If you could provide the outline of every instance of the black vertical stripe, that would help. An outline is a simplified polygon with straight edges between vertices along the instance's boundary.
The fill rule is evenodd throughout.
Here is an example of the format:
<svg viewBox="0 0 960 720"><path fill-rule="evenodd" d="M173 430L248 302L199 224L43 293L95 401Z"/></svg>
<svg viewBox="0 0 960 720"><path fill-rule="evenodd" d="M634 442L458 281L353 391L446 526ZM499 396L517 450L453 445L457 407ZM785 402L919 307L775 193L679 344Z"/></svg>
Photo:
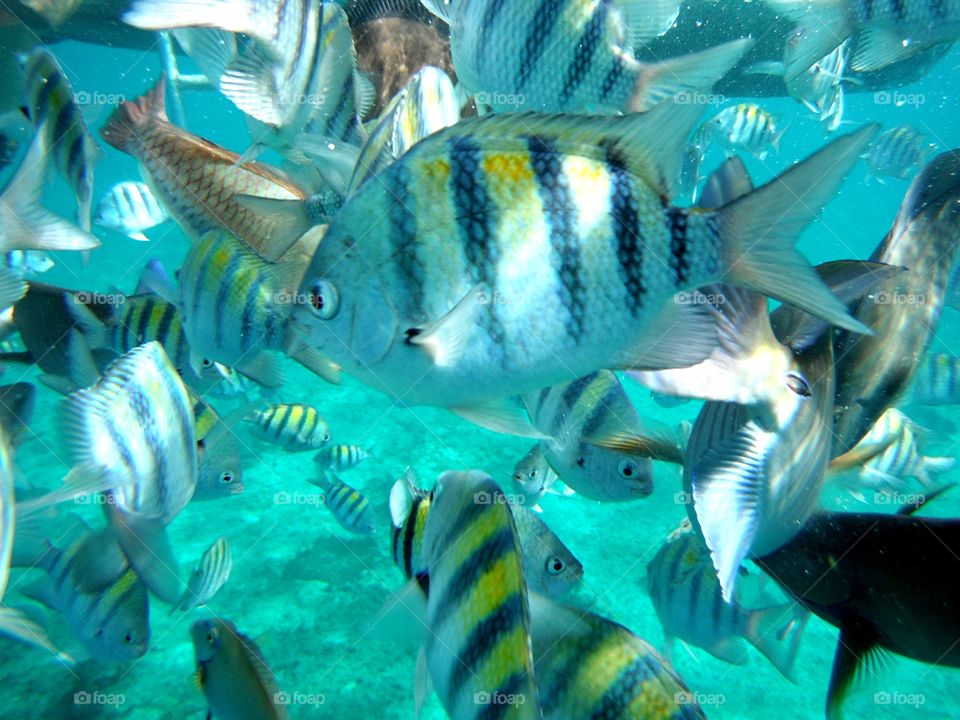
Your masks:
<svg viewBox="0 0 960 720"><path fill-rule="evenodd" d="M529 24L526 28L524 44L521 50L517 72L514 85L517 91L522 89L537 63L541 61L541 57L562 10L562 5L555 0L541 0ZM524 0L529 3L535 0ZM504 87L503 92L510 90ZM488 24L481 27L489 27Z"/></svg>
<svg viewBox="0 0 960 720"><path fill-rule="evenodd" d="M896 19L901 22L905 20L907 15L907 10L905 0L890 0L891 4L891 9Z"/></svg>
<svg viewBox="0 0 960 720"><path fill-rule="evenodd" d="M550 139L533 135L527 137L530 160L538 184L546 221L549 229L549 239L552 250L552 265L560 282L559 301L569 316L567 327L569 334L577 344L586 332L584 323L586 290L582 282L579 241L576 228L577 211L569 190L562 166L562 157Z"/></svg>
<svg viewBox="0 0 960 720"><path fill-rule="evenodd" d="M624 63L617 58L614 63L603 80L600 90L600 100L605 103L623 77L625 72Z"/></svg>
<svg viewBox="0 0 960 720"><path fill-rule="evenodd" d="M177 311L175 305L171 303L163 302L163 311L160 320L156 329L156 339L160 341L164 346L176 351L176 355L180 355L180 348L179 346L182 341L182 331L175 336L171 337L173 335L170 330L174 321L177 316ZM175 361L178 359L171 355L171 359Z"/></svg>
<svg viewBox="0 0 960 720"><path fill-rule="evenodd" d="M610 179L611 195L610 200L612 229L616 243L616 254L618 262L618 275L624 287L626 304L632 317L636 318L643 309L646 290L643 277L644 263L644 247L639 218L634 201L632 180L625 166L625 160L619 151L613 146L607 146L606 161Z"/></svg>
<svg viewBox="0 0 960 720"><path fill-rule="evenodd" d="M225 321L233 311L228 302L228 296L234 287L234 281L240 269L243 259L242 254L234 249L231 253L226 267L223 271L214 281L217 288L214 305L217 311L218 317L214 327L215 337L214 341L217 347L222 347L224 343ZM244 317L247 309L245 303L244 310ZM241 337L245 334L241 331Z"/></svg>
<svg viewBox="0 0 960 720"><path fill-rule="evenodd" d="M674 283L676 287L682 287L686 285L690 274L690 268L688 254L687 221L687 213L685 209L671 207L665 203L664 209L667 214L671 239L670 240L670 255L669 264L674 273Z"/></svg>
<svg viewBox="0 0 960 720"><path fill-rule="evenodd" d="M410 317L419 317L423 312L423 293L426 274L425 267L418 253L417 225L415 197L409 190L410 182L408 165L404 163L395 163L380 175L386 187L386 201L389 205L390 230L390 243L394 250L394 256L400 284L409 290L404 305L399 312L404 312Z"/></svg>
<svg viewBox="0 0 960 720"><path fill-rule="evenodd" d="M561 104L566 103L588 75L591 65L604 37L605 24L608 16L608 5L604 2L600 2L595 7L592 15L575 49L573 58L567 69L560 97Z"/></svg>

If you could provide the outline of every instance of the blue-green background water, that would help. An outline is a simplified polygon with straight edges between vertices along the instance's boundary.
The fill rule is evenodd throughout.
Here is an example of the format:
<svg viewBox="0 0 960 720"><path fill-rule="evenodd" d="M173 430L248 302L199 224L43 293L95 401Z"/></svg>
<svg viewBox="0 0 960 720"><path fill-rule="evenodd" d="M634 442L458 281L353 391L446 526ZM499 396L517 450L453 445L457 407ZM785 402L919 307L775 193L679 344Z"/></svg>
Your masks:
<svg viewBox="0 0 960 720"><path fill-rule="evenodd" d="M529 441L487 433L439 409L397 407L389 400L349 379L335 388L291 363L280 400L314 403L329 421L335 441L374 447L376 456L342 477L366 491L377 506L379 529L374 538L356 538L341 529L326 509L310 500L318 491L304 480L313 473L311 454L286 454L252 440L240 426L237 431L245 450L245 493L215 502L190 504L171 526L171 538L185 568L219 535L226 535L233 547L234 575L208 608L174 616L153 600L151 649L142 659L125 667L83 662L72 669L57 663L46 653L0 637L0 718L124 717L133 720L205 717L205 701L190 677L195 665L187 630L192 620L210 613L230 619L258 641L283 690L323 699L323 703L290 706L293 718L412 718L416 648L393 639L394 632L375 621L387 596L401 587L403 579L390 560L386 491L409 464L427 486L445 469L478 467L505 485ZM549 496L542 501L545 519L585 565L584 594L594 597L597 610L662 648L662 632L645 590L645 565L685 513L674 497L680 486L678 469L664 465L657 467L656 490L649 499L626 505L603 505L577 497ZM714 702L703 707L710 718L821 718L838 631L814 617L807 627L797 663L797 683L787 682L753 649L742 666L729 666L699 649L676 646L674 665L691 690ZM862 163L799 245L812 262L869 255L891 225L908 182L868 180ZM893 657L885 671L849 700L849 718L960 718L960 672ZM103 245L85 268L77 255L62 254L43 281L75 288L132 292L144 263L153 256L175 269L189 249L186 239L171 222L148 232L151 243L139 243L98 228ZM854 126L867 121L914 125L944 149L960 147L960 52L951 52L920 82L897 91L925 99L921 107L877 104L872 93L848 94L845 118ZM158 54L65 42L53 48L79 94L137 96L154 83L161 69ZM55 487L67 470L61 440L60 396L41 387L31 435L15 457L24 484ZM789 124L779 156L746 163L757 182L765 180L825 142L816 119L791 99L770 99L761 103ZM240 153L250 142L242 116L231 104L213 92L189 92L184 95L189 130ZM958 456L960 435L953 410L906 409L925 428L926 454ZM106 146L96 170L95 199L117 182L140 177L134 159ZM698 402L667 410L651 402L645 389L627 384L641 414L672 424L696 417ZM960 354L958 311L947 307L931 351ZM52 179L44 204L70 218L74 203L64 182ZM922 695L923 705L877 704L877 692ZM946 516L960 515L960 495L936 501L925 513ZM116 705L78 705L75 692L114 694ZM31 576L15 570L5 602L28 608L16 591ZM830 487L823 500L829 507L866 508ZM75 649L59 618L44 614L54 640ZM95 133L112 109L96 103L84 109ZM437 699L429 698L423 715L428 720L445 717ZM31 380L34 373L8 368L2 381ZM275 502L282 491L304 493L298 505ZM96 507L78 505L70 508L98 523Z"/></svg>

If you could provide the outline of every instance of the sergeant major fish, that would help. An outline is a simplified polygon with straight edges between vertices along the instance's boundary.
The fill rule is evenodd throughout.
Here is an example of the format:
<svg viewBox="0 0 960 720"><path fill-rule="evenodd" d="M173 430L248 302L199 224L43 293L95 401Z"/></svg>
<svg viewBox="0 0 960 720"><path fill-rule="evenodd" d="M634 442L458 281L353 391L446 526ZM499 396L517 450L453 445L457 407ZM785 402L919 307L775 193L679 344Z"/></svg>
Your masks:
<svg viewBox="0 0 960 720"><path fill-rule="evenodd" d="M720 276L794 304L842 326L862 331L791 246L797 232L832 194L875 130L868 128L838 139L773 182L718 210L675 208L667 204L684 142L701 110L669 102L648 113L620 117L517 115L470 119L431 135L355 192L334 218L305 275L300 294L313 300L293 310L293 330L365 383L407 403L450 407L476 418L503 417L503 399L584 376L600 368L685 367L706 359L718 343L714 322L694 304L666 303L679 289L695 287ZM809 202L795 203L797 192Z"/></svg>
<svg viewBox="0 0 960 720"><path fill-rule="evenodd" d="M779 126L779 121L775 116L754 104L743 103L723 109L707 123L713 131L713 138L729 151L746 150L761 160L765 159L770 149L779 153L779 144L786 127Z"/></svg>
<svg viewBox="0 0 960 720"><path fill-rule="evenodd" d="M924 165L931 154L936 151L937 146L910 126L901 126L886 130L876 138L865 155L871 174L877 178L890 177L905 179L914 173L920 166Z"/></svg>
<svg viewBox="0 0 960 720"><path fill-rule="evenodd" d="M355 445L334 444L322 448L314 457L314 462L318 469L322 471L328 470L341 471L351 468L362 462L369 457L369 453L361 446Z"/></svg>
<svg viewBox="0 0 960 720"><path fill-rule="evenodd" d="M342 481L333 472L328 471L320 473L317 479L309 481L324 490L324 503L341 527L353 533L361 535L372 535L376 529L376 525L374 513L369 501L364 494Z"/></svg>
<svg viewBox="0 0 960 720"><path fill-rule="evenodd" d="M288 452L301 452L319 448L330 442L330 433L328 424L314 407L301 403L283 403L254 411L244 419L253 424L254 434L260 439L277 445Z"/></svg>
<svg viewBox="0 0 960 720"><path fill-rule="evenodd" d="M565 0L549 3L494 0L423 0L423 5L450 25L452 59L460 82L484 104L496 110L532 110L548 112L641 112L675 95L709 88L734 66L752 42L740 39L708 50L652 64L638 62L632 53L642 44L669 30L679 11L679 4L665 2L652 6L628 1Z"/></svg>
<svg viewBox="0 0 960 720"><path fill-rule="evenodd" d="M145 242L150 240L143 232L168 220L169 216L154 196L148 185L142 182L129 181L116 184L103 196L97 206L94 217L94 223L126 235L132 239Z"/></svg>
<svg viewBox="0 0 960 720"><path fill-rule="evenodd" d="M928 352L921 365L917 369L911 388L911 402L926 405L944 405L960 403L960 357L942 353L932 353Z"/></svg>

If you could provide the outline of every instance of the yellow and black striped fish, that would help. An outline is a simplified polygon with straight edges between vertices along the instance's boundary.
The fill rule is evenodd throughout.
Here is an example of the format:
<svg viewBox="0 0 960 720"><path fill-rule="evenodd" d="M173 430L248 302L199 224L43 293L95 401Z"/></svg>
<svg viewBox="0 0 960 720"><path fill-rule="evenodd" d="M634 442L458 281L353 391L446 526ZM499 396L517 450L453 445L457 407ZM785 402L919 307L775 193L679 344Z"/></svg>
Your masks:
<svg viewBox="0 0 960 720"><path fill-rule="evenodd" d="M198 465L197 486L192 500L212 500L244 492L242 464L239 447L235 437L214 408L203 396L190 392L192 402L198 450Z"/></svg>
<svg viewBox="0 0 960 720"><path fill-rule="evenodd" d="M320 471L329 470L341 471L357 465L368 457L368 452L363 448L357 445L343 444L334 444L322 448L314 457L314 462Z"/></svg>
<svg viewBox="0 0 960 720"><path fill-rule="evenodd" d="M100 151L82 116L71 84L56 58L43 47L38 47L27 57L25 65L25 82L28 98L28 108L35 131L46 133L46 144L59 170L72 188L78 205L77 222L83 230L89 232L91 227L91 210L95 163L100 155Z"/></svg>
<svg viewBox="0 0 960 720"><path fill-rule="evenodd" d="M724 109L708 122L713 131L713 138L729 150L745 150L763 161L771 148L777 153L785 127L778 127L778 121L775 116L758 106L750 103L743 103Z"/></svg>
<svg viewBox="0 0 960 720"><path fill-rule="evenodd" d="M532 639L537 681L544 720L571 720L575 718L606 718L613 720L701 720L705 717L694 694L689 690L667 661L653 647L621 625L593 613L562 606L542 596L531 594Z"/></svg>
<svg viewBox="0 0 960 720"><path fill-rule="evenodd" d="M329 425L314 407L300 403L283 403L270 406L262 410L256 410L246 419L254 424L254 434L261 439L279 446L288 452L306 451L319 448L330 441Z"/></svg>
<svg viewBox="0 0 960 720"><path fill-rule="evenodd" d="M394 562L408 580L416 580L426 593L427 587L427 566L423 556L422 542L432 499L432 493L417 487L414 474L411 468L407 468L405 476L397 480L391 490L389 502L392 524L392 551Z"/></svg>
<svg viewBox="0 0 960 720"><path fill-rule="evenodd" d="M956 404L960 403L960 357L939 353L928 353L924 361L917 369L912 386L912 401L919 404L928 405L937 405Z"/></svg>
<svg viewBox="0 0 960 720"><path fill-rule="evenodd" d="M325 490L324 503L339 524L345 529L353 533L361 535L372 535L376 529L376 525L374 513L369 501L363 493L342 481L333 472L319 474L319 478L312 482Z"/></svg>
<svg viewBox="0 0 960 720"><path fill-rule="evenodd" d="M425 654L431 680L448 715L459 720L482 718L541 718L541 714L533 672L528 605L519 538L505 497L493 479L480 471L446 472L439 477L425 530L423 549L430 579L427 600L427 633Z"/></svg>

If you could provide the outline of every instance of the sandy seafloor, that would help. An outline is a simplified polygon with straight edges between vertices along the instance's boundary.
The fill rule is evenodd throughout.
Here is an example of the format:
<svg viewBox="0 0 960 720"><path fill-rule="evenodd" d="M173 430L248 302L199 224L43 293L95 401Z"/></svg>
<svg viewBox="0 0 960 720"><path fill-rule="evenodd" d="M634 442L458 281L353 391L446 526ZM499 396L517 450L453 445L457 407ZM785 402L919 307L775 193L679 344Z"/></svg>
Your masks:
<svg viewBox="0 0 960 720"><path fill-rule="evenodd" d="M504 484L530 442L483 431L439 409L402 407L349 379L340 387L329 386L290 363L289 380L279 397L316 404L330 423L334 440L374 447L374 457L342 477L366 491L377 506L379 527L374 538L358 538L343 531L325 508L309 500L319 491L305 481L313 471L310 454L287 454L258 443L237 429L246 449L245 493L220 501L191 504L169 528L184 570L191 567L205 547L222 533L232 544L235 567L230 581L207 608L170 616L162 603L152 600L150 652L127 667L85 661L69 670L46 653L0 637L0 718L120 718L154 720L205 717L205 701L192 682L193 654L187 631L194 618L215 615L230 619L259 642L284 691L324 702L290 706L291 718L384 719L413 718L413 682L416 648L392 638L397 634L375 620L388 594L402 588L402 577L390 560L386 491L409 464L428 485L445 469L482 468ZM597 610L662 648L663 636L645 589L645 565L685 512L673 499L680 486L678 469L658 465L653 496L633 504L603 505L585 499L550 496L543 501L544 517L585 566L582 595L595 600ZM714 702L703 707L708 717L721 720L821 718L838 631L815 618L809 622L796 664L797 683L787 682L755 649L748 650L743 666L729 666L697 648L675 647L675 667L694 693ZM908 183L867 181L861 165L799 246L814 261L867 256L889 226ZM960 718L960 671L892 657L882 673L849 699L847 718ZM187 242L171 224L148 231L153 242L141 245L99 228L103 244L85 269L77 258L64 256L43 280L77 288L107 290L113 284L130 293L146 259L158 255L174 268L187 250ZM922 107L878 105L869 94L848 97L847 116L852 124L875 119L889 126L908 122L931 134L943 148L960 146L955 75L960 55L954 51L921 84L901 91L924 95ZM64 43L55 48L78 91L137 95L160 72L156 55ZM59 439L62 420L58 396L41 387L31 436L15 457L24 482L43 487L55 486L66 470ZM186 97L190 129L240 152L246 147L246 132L238 113L213 93L191 93ZM764 179L823 142L817 123L789 99L764 102L791 121L778 158L748 164L756 179ZM925 429L927 455L959 455L960 431L953 408L907 410ZM137 177L136 163L109 147L97 168L96 199L115 182ZM644 389L627 383L642 415L673 424L696 416L697 402L666 410L653 404ZM948 307L932 350L960 354L960 315ZM69 216L73 208L59 180L52 182L45 204ZM960 492L930 505L930 515L960 515ZM113 705L76 704L75 692L111 694L124 702ZM53 638L69 650L77 650L58 618L44 613ZM17 587L31 578L15 570L5 601L21 608L33 605L17 595ZM876 704L875 692L894 698L922 694L923 705ZM829 487L824 500L831 507L866 508ZM427 720L445 717L439 702L431 696L422 715ZM92 128L98 130L110 108L88 107ZM278 504L276 493L303 492L298 504ZM69 507L98 523L96 508L78 505ZM24 374L10 367L0 379L13 383Z"/></svg>

